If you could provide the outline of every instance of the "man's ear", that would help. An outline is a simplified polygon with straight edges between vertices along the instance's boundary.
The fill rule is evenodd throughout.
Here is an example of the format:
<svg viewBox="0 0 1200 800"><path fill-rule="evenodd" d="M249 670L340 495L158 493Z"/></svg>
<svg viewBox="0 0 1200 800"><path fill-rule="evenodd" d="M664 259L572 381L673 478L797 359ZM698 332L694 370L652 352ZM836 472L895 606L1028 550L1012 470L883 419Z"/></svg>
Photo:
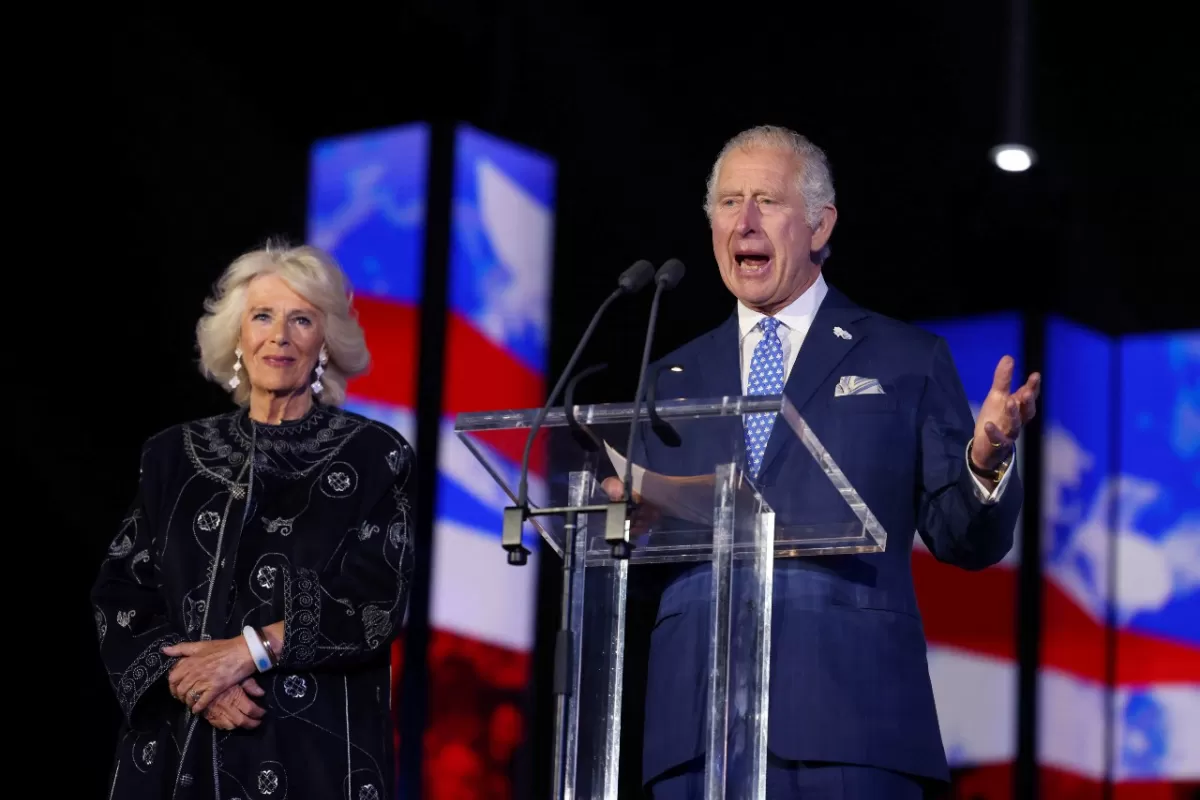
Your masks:
<svg viewBox="0 0 1200 800"><path fill-rule="evenodd" d="M810 248L813 253L818 252L827 245L837 221L837 209L832 205L827 205L822 210L820 219L813 232Z"/></svg>

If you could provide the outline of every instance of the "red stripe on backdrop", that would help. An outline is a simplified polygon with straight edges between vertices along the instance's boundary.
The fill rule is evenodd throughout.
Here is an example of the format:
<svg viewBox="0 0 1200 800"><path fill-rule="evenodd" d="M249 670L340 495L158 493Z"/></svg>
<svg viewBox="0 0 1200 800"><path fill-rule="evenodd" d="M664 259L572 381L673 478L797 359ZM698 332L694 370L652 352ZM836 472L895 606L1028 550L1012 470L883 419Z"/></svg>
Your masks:
<svg viewBox="0 0 1200 800"><path fill-rule="evenodd" d="M950 645L979 653L1015 661L1015 632L1017 576L1014 570L998 566L979 571L969 571L939 562L931 555L922 551L914 551L912 559L915 588L927 641Z"/></svg>
<svg viewBox="0 0 1200 800"><path fill-rule="evenodd" d="M955 768L951 772L951 785L949 789L933 796L940 800L1012 800L1013 765L1009 763L972 767Z"/></svg>
<svg viewBox="0 0 1200 800"><path fill-rule="evenodd" d="M452 414L484 410L539 408L545 400L544 378L477 329L472 323L455 313L447 315L445 382L443 388L443 412Z"/></svg>
<svg viewBox="0 0 1200 800"><path fill-rule="evenodd" d="M372 359L368 372L350 381L349 391L362 398L411 408L415 408L420 316L418 307L378 298L357 295L354 302Z"/></svg>
<svg viewBox="0 0 1200 800"><path fill-rule="evenodd" d="M1041 666L1062 670L1075 676L1099 682L1106 682L1107 643L1104 625L1096 621L1053 581L1045 581L1043 596L1043 632ZM1120 685L1177 682L1194 682L1200 673L1200 648L1134 630L1120 629L1116 634L1117 673L1115 682Z"/></svg>
<svg viewBox="0 0 1200 800"><path fill-rule="evenodd" d="M1107 681L1108 636L1103 625L1092 618L1052 580L1043 580L1041 655L1040 666L1061 670L1077 677L1101 683Z"/></svg>
<svg viewBox="0 0 1200 800"><path fill-rule="evenodd" d="M403 633L392 643L391 664L391 711L394 751L394 780L399 782L400 749L401 745L400 733L401 711L401 689L404 661L404 638Z"/></svg>
<svg viewBox="0 0 1200 800"><path fill-rule="evenodd" d="M525 692L530 672L531 654L500 648L434 628L431 632L430 649L429 726L425 732L424 797L428 800L448 800L460 798L491 798L505 800L514 796L511 782L515 754L526 735Z"/></svg>
<svg viewBox="0 0 1200 800"><path fill-rule="evenodd" d="M488 338L470 322L457 314L451 313L447 318L445 377L443 388L443 413L451 417L459 413L483 411L539 408L545 401L545 383L543 377L523 363L500 345ZM477 438L492 447L514 464L520 465L527 436L522 430L476 434ZM545 474L546 454L543 446L535 446L529 469L535 474Z"/></svg>
<svg viewBox="0 0 1200 800"><path fill-rule="evenodd" d="M443 407L450 420L457 412L535 408L544 402L544 383L535 373L477 331L467 322L451 314L448 318L446 383ZM368 372L350 381L349 392L364 399L415 408L420 316L418 307L367 296L357 296L354 303L373 359ZM514 464L520 464L526 437L522 431L478 433L477 438L492 447ZM531 455L530 469L535 474L545 474L547 457L543 437L539 437L539 443Z"/></svg>
<svg viewBox="0 0 1200 800"><path fill-rule="evenodd" d="M1039 766L1038 775L1042 797L1054 800L1101 800L1106 797L1103 782L1093 778L1085 777L1059 769ZM1122 781L1113 783L1111 798L1115 800L1192 800L1200 786L1198 782L1177 783L1164 781Z"/></svg>
<svg viewBox="0 0 1200 800"><path fill-rule="evenodd" d="M1184 683L1195 684L1200 678L1200 649L1193 645L1165 639L1146 633L1128 630L1120 630L1117 637L1116 648L1117 653L1116 682L1121 685L1130 685L1160 683Z"/></svg>
<svg viewBox="0 0 1200 800"><path fill-rule="evenodd" d="M975 573L940 563L922 550L913 553L914 582L927 640L1015 661L1016 573L1011 569L996 566ZM1045 581L1043 597L1043 639L1041 645L1041 666L1062 670L1081 679L1105 682L1108 644L1104 626L1093 619L1053 582ZM1116 633L1117 684L1193 682L1200 673L1200 648L1124 628Z"/></svg>
<svg viewBox="0 0 1200 800"><path fill-rule="evenodd" d="M1013 790L1012 783L1014 770L1012 764L998 764L952 770L952 782L950 787L934 795L938 800L1010 800ZM1102 800L1105 796L1103 782L1055 768L1038 767L1038 777L1041 797L1050 800ZM1200 784L1195 782L1182 783L1138 781L1122 781L1114 784L1111 798L1117 800L1192 800Z"/></svg>

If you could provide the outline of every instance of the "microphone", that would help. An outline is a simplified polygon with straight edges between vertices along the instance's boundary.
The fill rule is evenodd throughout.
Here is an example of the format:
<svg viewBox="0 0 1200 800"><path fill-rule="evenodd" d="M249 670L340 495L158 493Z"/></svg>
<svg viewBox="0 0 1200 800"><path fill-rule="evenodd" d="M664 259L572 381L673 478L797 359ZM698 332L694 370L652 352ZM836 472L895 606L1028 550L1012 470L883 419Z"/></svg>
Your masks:
<svg viewBox="0 0 1200 800"><path fill-rule="evenodd" d="M528 470L533 443L546 415L557 399L605 311L619 297L639 291L648 284L654 275L653 265L645 259L636 262L618 277L618 286L603 302L595 313L543 407L539 411L531 425L523 453L518 492L517 509L526 509L528 497ZM520 531L518 526L515 544L520 545ZM510 543L506 524L505 545Z"/></svg>
<svg viewBox="0 0 1200 800"><path fill-rule="evenodd" d="M675 288L685 274L685 266L680 260L672 258L663 264L657 272L654 278L656 286L651 306L646 336L633 407L633 418L631 423L625 455L626 460L623 487L623 502L629 502L632 498L633 449L640 407L644 395L646 378L659 304L662 293ZM614 556L618 556L618 551L627 551L627 542L614 543Z"/></svg>

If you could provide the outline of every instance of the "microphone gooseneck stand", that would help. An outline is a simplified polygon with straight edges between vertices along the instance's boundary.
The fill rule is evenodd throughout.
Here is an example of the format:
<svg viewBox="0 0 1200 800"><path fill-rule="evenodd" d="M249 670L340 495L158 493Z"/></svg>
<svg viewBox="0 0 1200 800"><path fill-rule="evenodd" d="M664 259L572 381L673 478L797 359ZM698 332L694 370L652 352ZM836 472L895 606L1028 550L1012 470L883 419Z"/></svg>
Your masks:
<svg viewBox="0 0 1200 800"><path fill-rule="evenodd" d="M516 505L505 508L501 546L507 551L509 565L520 566L527 564L529 552L522 542L524 521L531 516L561 515L565 516L562 567L562 603L559 628L555 641L553 692L555 696L555 732L552 760L554 770L553 793L554 800L563 800L565 789L564 759L567 700L570 691L571 659L571 575L575 566L575 541L578 524L578 514L590 511L605 511L609 508L603 505L580 508L570 502L563 508L531 508L528 499L528 474L530 458L535 439L550 409L563 389L604 313L619 297L637 292L648 285L655 272L650 261L640 260L620 274L617 287L602 303L593 316L558 380L531 425L523 453Z"/></svg>
<svg viewBox="0 0 1200 800"><path fill-rule="evenodd" d="M640 411L644 396L646 379L661 296L664 292L675 288L686 272L684 264L679 259L670 259L661 266L655 276L656 286L651 306L635 395L625 454L625 468L622 499L616 502L624 505L626 509L633 503L632 477L634 450ZM621 559L629 558L631 546L628 540L627 524L622 513L619 530L614 523L614 514L610 513L607 518L605 537L612 549L612 558Z"/></svg>

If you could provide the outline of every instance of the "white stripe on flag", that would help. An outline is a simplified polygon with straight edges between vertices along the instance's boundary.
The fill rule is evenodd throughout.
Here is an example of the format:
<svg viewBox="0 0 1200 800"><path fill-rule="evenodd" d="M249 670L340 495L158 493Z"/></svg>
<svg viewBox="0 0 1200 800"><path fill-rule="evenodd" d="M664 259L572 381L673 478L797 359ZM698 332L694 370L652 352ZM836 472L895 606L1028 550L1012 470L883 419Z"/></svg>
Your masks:
<svg viewBox="0 0 1200 800"><path fill-rule="evenodd" d="M1015 757L1017 670L1011 661L942 645L929 645L928 661L943 742L950 767L1011 762Z"/></svg>
<svg viewBox="0 0 1200 800"><path fill-rule="evenodd" d="M1057 669L1042 667L1038 677L1038 761L1041 766L1055 768L1095 780L1103 779L1106 747L1105 738L1105 701L1103 687L1095 682L1077 678Z"/></svg>
<svg viewBox="0 0 1200 800"><path fill-rule="evenodd" d="M534 645L538 552L531 552L527 565L519 567L509 565L497 535L441 519L435 526L432 560L430 623L435 628L448 631L491 644L519 651L531 651Z"/></svg>
<svg viewBox="0 0 1200 800"><path fill-rule="evenodd" d="M951 766L1011 762L1015 756L1017 670L1012 662L951 647L930 644L928 659L944 746ZM1114 698L1115 746L1113 772L1116 780L1195 780L1200 778L1200 684L1163 684L1118 688ZM1105 774L1107 715L1103 685L1044 667L1039 677L1039 763L1093 780L1103 780Z"/></svg>
<svg viewBox="0 0 1200 800"><path fill-rule="evenodd" d="M1113 710L1115 735L1113 774L1117 781L1156 779L1176 781L1200 779L1200 684L1160 684L1156 685L1116 687ZM1104 687L1097 682L1083 680L1064 672L1043 667L1039 679L1039 763L1096 780L1103 780L1105 775L1107 716Z"/></svg>
<svg viewBox="0 0 1200 800"><path fill-rule="evenodd" d="M442 422L440 429L441 439L438 456L438 470L460 486L486 508L491 509L500 517L504 508L515 503L455 433L453 419L447 419ZM519 485L519 465L513 464L479 440L473 438L472 442L488 459L490 464L506 482L509 489L515 493ZM547 492L547 484L545 480L531 471L528 477L529 499L535 504L544 506ZM533 529L526 525L526 534Z"/></svg>
<svg viewBox="0 0 1200 800"><path fill-rule="evenodd" d="M1116 780L1157 778L1175 781L1200 779L1200 684L1176 684L1144 687L1123 687L1117 692L1115 709L1119 747L1114 772Z"/></svg>

